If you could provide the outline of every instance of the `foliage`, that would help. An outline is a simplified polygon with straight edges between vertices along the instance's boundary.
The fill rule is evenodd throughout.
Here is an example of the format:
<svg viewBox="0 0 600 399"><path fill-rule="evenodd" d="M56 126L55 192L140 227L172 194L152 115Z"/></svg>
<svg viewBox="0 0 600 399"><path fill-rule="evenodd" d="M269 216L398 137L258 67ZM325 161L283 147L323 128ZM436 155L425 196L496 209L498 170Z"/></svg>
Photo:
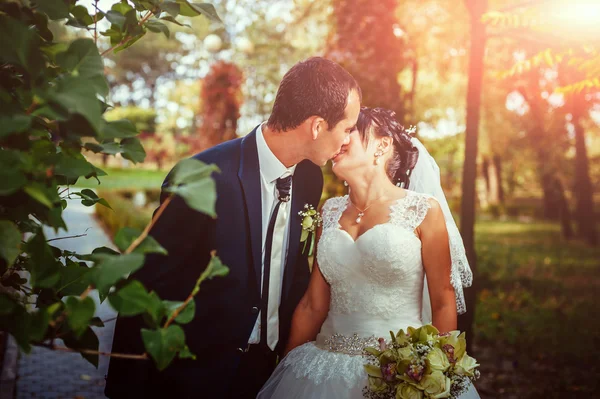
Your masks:
<svg viewBox="0 0 600 399"><path fill-rule="evenodd" d="M517 38L522 42L530 42L532 48L538 48L527 58L519 60L508 70L499 72L498 76L502 78L511 77L525 73L534 68L544 67L565 69L564 80L560 86L556 88L556 92L564 94L586 92L597 92L600 88L600 55L597 38L599 32L597 24L586 29L578 29L575 34L569 30L574 21L566 21L553 16L552 12L548 12L547 6L542 0L539 4L531 3L518 7L514 10L504 12L498 11L491 11L482 16L482 21L492 27L501 29L505 35L510 36L513 32L518 32ZM585 10L581 4L571 6L576 9ZM561 10L554 10L556 15ZM579 18L586 17L580 14Z"/></svg>
<svg viewBox="0 0 600 399"><path fill-rule="evenodd" d="M203 105L201 123L197 133L199 142L196 149L198 151L211 147L219 143L236 137L237 123L240 116L240 108L242 100L241 86L243 82L243 73L235 64L221 61L212 65L211 69L203 81L201 93L201 101Z"/></svg>
<svg viewBox="0 0 600 399"><path fill-rule="evenodd" d="M122 189L155 189L160 186L163 182L167 173L166 171L161 171L149 170L136 167L131 168L115 169L106 169L107 176L103 176L101 182L94 180L80 180L72 187L79 188L95 188L102 189L104 193L109 190Z"/></svg>
<svg viewBox="0 0 600 399"><path fill-rule="evenodd" d="M99 178L107 174L93 165L82 155L83 151L112 155L118 154L135 163L144 161L145 153L138 139L136 127L128 120L106 121L108 86L104 73L103 60L94 39L79 38L70 43L56 41L48 27L50 20L60 20L73 27L85 30L95 38L97 34L97 22L105 18L111 23L110 29L99 34L110 37L112 47L102 52L120 51L132 45L150 30L169 34L165 22L176 23L176 15L204 15L218 20L210 3L193 4L184 0L160 2L152 1L116 2L110 10L89 15L87 9L75 1L49 0L32 3L31 7L12 1L0 3L0 160L0 328L13 335L23 351L28 352L33 344L54 347L54 339L60 337L71 350L79 352L94 365L98 364L98 339L90 326L100 323L94 319L95 304L87 294L97 288L101 300L108 298L112 305L124 315L146 314L150 323L143 334L148 354L136 355L131 358L153 358L160 369L166 367L176 354L190 357L180 325L189 322L188 318L175 318L176 314L184 313L194 294L185 302L173 304L146 290L139 282L125 280L128 275L143 266L145 254L166 252L148 233L150 225L143 231L129 228L118 233L115 241L122 253L99 247L90 254L80 254L55 248L46 239L43 228L66 229L62 214L68 199L81 199L84 206L109 205L88 188L79 192L69 188L81 179ZM166 188L171 194L157 212L157 219L174 195L181 196L194 210L214 215L215 187L210 175L216 168L189 159L174 170L173 185ZM225 274L227 269L214 257L199 281Z"/></svg>
<svg viewBox="0 0 600 399"><path fill-rule="evenodd" d="M105 115L106 120L112 121L124 119L129 120L135 126L138 131L153 133L156 131L156 122L157 114L154 109L144 108L133 106L128 106L126 107L116 107L107 111Z"/></svg>
<svg viewBox="0 0 600 399"><path fill-rule="evenodd" d="M552 397L569 391L572 397L597 390L597 373L600 367L593 350L598 344L596 330L590 327L590 316L599 312L594 289L599 284L600 248L593 248L574 241L566 241L561 237L560 226L556 223L507 221L482 221L477 224L477 248L481 290L478 295L475 325L476 338L479 349L476 354L482 365L482 384L494 392L501 388L505 390L505 394L521 397ZM495 354L488 358L482 355L487 347ZM535 387L529 387L526 381L536 380ZM530 396L523 394L531 388L536 392ZM576 332L577 339L564 339ZM492 377L496 372L500 373L496 382ZM505 367L506 359L510 359L510 368ZM535 376L529 373L535 369Z"/></svg>
<svg viewBox="0 0 600 399"><path fill-rule="evenodd" d="M405 106L398 81L398 75L406 63L404 56L404 41L395 35L395 30L398 26L395 16L397 0L388 0L373 2L366 0L353 1L341 0L333 1L334 18L336 29L329 42L327 52L328 57L339 63L353 75L362 89L364 105L372 107L378 106L394 110L402 122L404 118Z"/></svg>
<svg viewBox="0 0 600 399"><path fill-rule="evenodd" d="M95 208L95 212L100 222L107 230L111 237L115 237L119 230L126 227L129 227L141 230L148 224L152 217L153 211L157 202L151 202L147 204L136 206L132 198L135 194L130 191L125 192L121 191L102 191L98 193L112 206L109 208L98 205ZM143 191L136 191L142 194L146 198L150 197Z"/></svg>

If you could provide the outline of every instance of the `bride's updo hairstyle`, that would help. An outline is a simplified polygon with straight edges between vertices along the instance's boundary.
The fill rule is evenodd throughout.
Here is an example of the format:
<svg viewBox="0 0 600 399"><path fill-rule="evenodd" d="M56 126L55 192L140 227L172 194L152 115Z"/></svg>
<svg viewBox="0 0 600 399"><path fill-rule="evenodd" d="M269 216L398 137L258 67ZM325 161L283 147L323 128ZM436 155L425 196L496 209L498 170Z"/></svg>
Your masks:
<svg viewBox="0 0 600 399"><path fill-rule="evenodd" d="M408 188L410 181L410 175L417 162L419 153L417 148L411 143L411 134L397 121L395 112L384 108L376 108L362 107L357 123L357 129L365 146L368 144L370 135L377 137L391 137L393 140L393 153L386 166L387 175L392 182L399 187Z"/></svg>

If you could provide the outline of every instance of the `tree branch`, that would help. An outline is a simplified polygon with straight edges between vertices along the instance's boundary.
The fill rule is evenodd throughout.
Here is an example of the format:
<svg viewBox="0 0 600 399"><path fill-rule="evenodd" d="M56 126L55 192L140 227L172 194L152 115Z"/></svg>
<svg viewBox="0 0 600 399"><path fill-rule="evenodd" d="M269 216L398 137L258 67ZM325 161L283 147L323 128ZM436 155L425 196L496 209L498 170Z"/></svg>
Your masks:
<svg viewBox="0 0 600 399"><path fill-rule="evenodd" d="M163 327L164 328L166 329L181 312L188 305L191 300L193 300L194 296L193 294L190 294L186 299L183 304L176 309L166 322Z"/></svg>
<svg viewBox="0 0 600 399"><path fill-rule="evenodd" d="M104 56L116 48L126 43L134 37L131 36L127 36L127 37L117 44L113 46L101 53L101 56ZM138 23L139 26L143 25L153 14L153 12L152 11L148 11L148 12Z"/></svg>
<svg viewBox="0 0 600 399"><path fill-rule="evenodd" d="M124 253L127 254L131 253L134 249L138 247L141 243L148 235L152 227L153 227L173 198L173 194L171 194L160 206L156 212L156 215L152 218L151 222L147 225L141 235L135 240L131 244Z"/></svg>
<svg viewBox="0 0 600 399"><path fill-rule="evenodd" d="M87 234L85 232L84 234L69 236L55 238L47 240L47 242L55 241L60 240L74 238L78 238L87 236Z"/></svg>
<svg viewBox="0 0 600 399"><path fill-rule="evenodd" d="M57 346L52 343L48 344L42 343L35 343L36 346L44 347L52 350L93 355L97 355L118 358L140 360L149 360L147 353L137 355L133 354L128 354L105 352L100 351L85 349L74 349L66 347L61 346Z"/></svg>

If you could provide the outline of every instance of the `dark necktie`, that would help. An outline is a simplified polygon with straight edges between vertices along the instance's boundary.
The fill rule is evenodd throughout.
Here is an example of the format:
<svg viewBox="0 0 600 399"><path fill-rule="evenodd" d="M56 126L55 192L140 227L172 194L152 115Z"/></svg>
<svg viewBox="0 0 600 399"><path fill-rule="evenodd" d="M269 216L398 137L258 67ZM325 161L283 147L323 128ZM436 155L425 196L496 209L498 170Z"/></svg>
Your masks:
<svg viewBox="0 0 600 399"><path fill-rule="evenodd" d="M269 292L271 268L271 257L273 246L273 237L277 218L281 204L290 201L290 192L292 181L292 176L277 179L276 186L278 193L278 200L270 218L266 236L264 262L263 280L261 304L261 328L260 343L268 348L268 322ZM280 231L279 234L284 234L284 231Z"/></svg>

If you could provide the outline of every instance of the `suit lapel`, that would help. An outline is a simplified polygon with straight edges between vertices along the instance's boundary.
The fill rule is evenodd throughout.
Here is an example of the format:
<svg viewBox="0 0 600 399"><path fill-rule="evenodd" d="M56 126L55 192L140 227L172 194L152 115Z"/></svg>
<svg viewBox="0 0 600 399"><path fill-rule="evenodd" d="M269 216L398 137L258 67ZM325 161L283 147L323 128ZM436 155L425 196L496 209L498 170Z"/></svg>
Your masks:
<svg viewBox="0 0 600 399"><path fill-rule="evenodd" d="M253 264L257 286L260 293L261 282L262 260L262 216L261 193L260 170L256 140L256 128L242 140L241 145L242 147L240 165L238 176L243 189L249 224Z"/></svg>

